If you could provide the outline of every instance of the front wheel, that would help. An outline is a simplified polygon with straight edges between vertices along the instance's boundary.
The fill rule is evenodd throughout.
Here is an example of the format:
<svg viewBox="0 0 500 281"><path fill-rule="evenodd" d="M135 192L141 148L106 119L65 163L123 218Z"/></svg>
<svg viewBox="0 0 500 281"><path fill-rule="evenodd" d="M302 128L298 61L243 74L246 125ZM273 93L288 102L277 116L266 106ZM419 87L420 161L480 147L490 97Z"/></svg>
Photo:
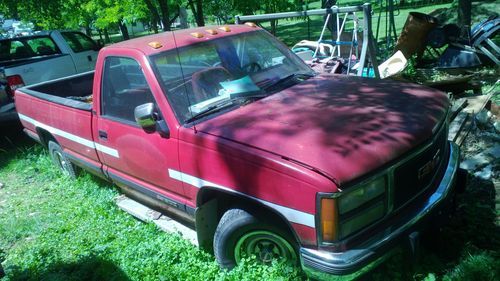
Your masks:
<svg viewBox="0 0 500 281"><path fill-rule="evenodd" d="M227 268L232 268L238 264L244 257L256 256L257 260L264 264L271 264L273 260L289 263L294 265L298 263L297 252L290 241L292 241L287 233L275 227L270 224L260 220L246 211L241 209L230 209L224 214L219 223L214 238L214 252L217 260L222 267Z"/></svg>

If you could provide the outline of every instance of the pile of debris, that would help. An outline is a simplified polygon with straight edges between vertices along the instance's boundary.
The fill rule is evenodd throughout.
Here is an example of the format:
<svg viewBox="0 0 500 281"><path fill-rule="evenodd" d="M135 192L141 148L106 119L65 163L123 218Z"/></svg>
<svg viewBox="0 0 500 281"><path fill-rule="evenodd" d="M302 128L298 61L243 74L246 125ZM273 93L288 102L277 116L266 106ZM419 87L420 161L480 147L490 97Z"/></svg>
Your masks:
<svg viewBox="0 0 500 281"><path fill-rule="evenodd" d="M496 224L500 226L500 111L498 107L493 104L489 109L485 108L471 118L471 123L468 136L463 138L462 151L462 160L460 167L468 171L470 176L475 179L469 178L469 188L476 189L480 187L490 191L487 192L493 194L496 216ZM488 186L492 186L491 191Z"/></svg>
<svg viewBox="0 0 500 281"><path fill-rule="evenodd" d="M379 69L382 79L394 75L397 80L401 78L432 87L447 92L458 94L468 90L480 92L481 86L474 78L478 75L474 72L480 67L488 66L499 69L500 65L500 48L495 42L495 38L500 34L500 17L494 16L485 19L471 29L461 28L455 24L440 25L437 18L425 14L411 12L395 47L396 53L384 62L380 64Z"/></svg>
<svg viewBox="0 0 500 281"><path fill-rule="evenodd" d="M474 175L483 179L484 180L498 180L500 175L500 129L497 124L495 129L495 123L499 124L500 119L489 111L485 109L478 114L477 114L474 120L473 126L469 136L466 140L462 148L464 160L461 163L460 167L467 170Z"/></svg>

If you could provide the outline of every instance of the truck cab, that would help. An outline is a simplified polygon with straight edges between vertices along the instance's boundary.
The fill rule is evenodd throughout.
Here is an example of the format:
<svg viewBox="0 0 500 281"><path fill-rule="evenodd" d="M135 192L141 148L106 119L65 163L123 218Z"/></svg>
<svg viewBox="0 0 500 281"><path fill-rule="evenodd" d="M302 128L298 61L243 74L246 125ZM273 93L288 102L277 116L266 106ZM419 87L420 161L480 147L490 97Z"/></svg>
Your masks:
<svg viewBox="0 0 500 281"><path fill-rule="evenodd" d="M0 122L5 121L16 120L17 116L14 105L14 93L17 88L63 77L79 73L90 71L94 69L100 44L81 32L77 31L63 31L56 30L52 31L44 31L24 36L0 39L0 86L5 90L0 92Z"/></svg>
<svg viewBox="0 0 500 281"><path fill-rule="evenodd" d="M200 247L214 253L221 267L232 268L247 256L256 255L260 262L269 263L276 259L299 264L309 276L322 279L351 274L380 262L404 241L415 238L427 220L446 209L453 196L458 166L459 149L447 141L449 100L444 93L417 85L392 81L315 73L285 46L264 30L250 24L190 29L143 37L105 47L100 51L95 71L21 88L16 91L16 105L27 134L47 147L54 161L66 175L75 176L76 165L116 184L132 196L175 215L179 219L194 222Z"/></svg>

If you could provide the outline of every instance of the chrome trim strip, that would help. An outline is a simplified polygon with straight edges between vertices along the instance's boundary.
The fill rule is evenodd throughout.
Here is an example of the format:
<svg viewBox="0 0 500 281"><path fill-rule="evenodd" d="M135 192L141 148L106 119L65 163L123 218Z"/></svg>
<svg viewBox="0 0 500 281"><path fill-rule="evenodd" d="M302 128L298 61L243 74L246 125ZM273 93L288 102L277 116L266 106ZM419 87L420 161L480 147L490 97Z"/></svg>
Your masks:
<svg viewBox="0 0 500 281"><path fill-rule="evenodd" d="M168 169L169 175L172 178L196 187L199 188L207 186L216 188L247 197L257 201L274 209L280 213L291 222L298 224L304 225L315 229L315 216L311 214L290 208L283 206L267 201L242 193L231 188L207 181L197 177L171 169Z"/></svg>
<svg viewBox="0 0 500 281"><path fill-rule="evenodd" d="M394 191L395 193L394 186L394 174L395 168L391 169L387 172L387 204L386 215L391 213L393 211L394 203Z"/></svg>
<svg viewBox="0 0 500 281"><path fill-rule="evenodd" d="M114 157L119 158L119 152L115 149L105 146L90 140L88 140L64 131L42 123L34 119L22 114L18 114L20 119L30 123L37 127L42 128L53 134L57 135L90 148L98 150Z"/></svg>

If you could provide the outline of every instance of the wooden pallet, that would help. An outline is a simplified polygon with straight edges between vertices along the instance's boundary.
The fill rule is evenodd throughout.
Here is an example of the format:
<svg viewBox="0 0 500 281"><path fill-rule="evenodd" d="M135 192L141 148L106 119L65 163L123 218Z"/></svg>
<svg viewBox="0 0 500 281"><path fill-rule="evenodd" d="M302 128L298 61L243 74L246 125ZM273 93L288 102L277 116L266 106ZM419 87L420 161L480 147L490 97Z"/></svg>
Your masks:
<svg viewBox="0 0 500 281"><path fill-rule="evenodd" d="M196 231L173 219L160 212L153 210L146 206L124 195L120 195L114 200L119 208L135 217L136 218L144 222L153 223L159 227L163 231L170 233L176 233L193 244L197 246L198 244Z"/></svg>
<svg viewBox="0 0 500 281"><path fill-rule="evenodd" d="M474 118L477 113L484 109L493 95L493 91L487 95L483 95L456 100L452 106L450 117L449 135L448 139L456 143L460 146L462 145L471 129L474 122Z"/></svg>

